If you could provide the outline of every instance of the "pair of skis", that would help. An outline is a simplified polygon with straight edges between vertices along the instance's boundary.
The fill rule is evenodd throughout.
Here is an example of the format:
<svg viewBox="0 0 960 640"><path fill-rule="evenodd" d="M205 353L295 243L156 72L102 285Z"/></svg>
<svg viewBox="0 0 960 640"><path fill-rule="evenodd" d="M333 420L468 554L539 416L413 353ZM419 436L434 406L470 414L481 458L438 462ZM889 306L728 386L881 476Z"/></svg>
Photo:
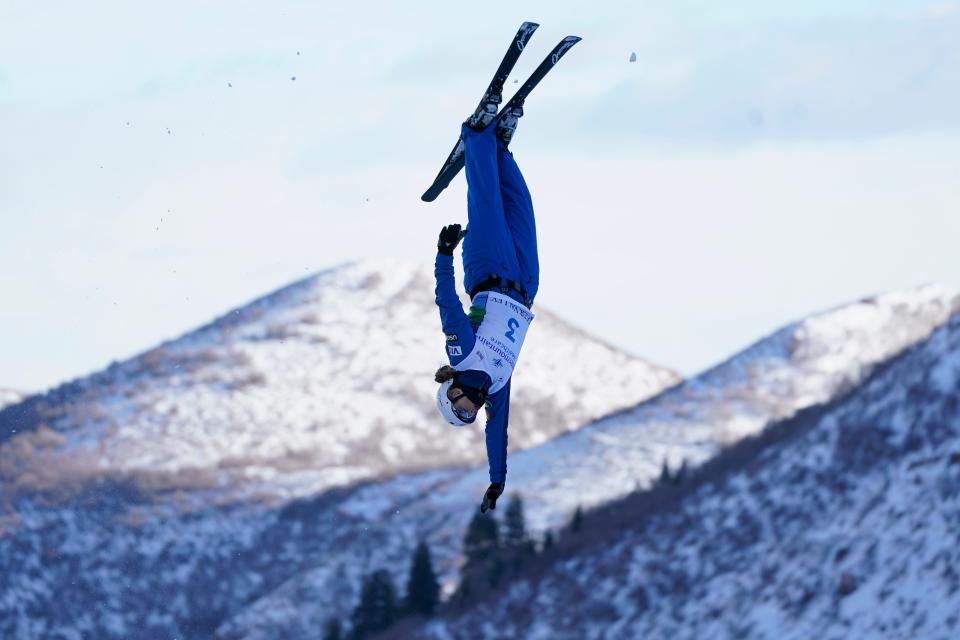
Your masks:
<svg viewBox="0 0 960 640"><path fill-rule="evenodd" d="M522 106L531 92L572 46L582 39L576 36L567 36L558 43L500 111L497 117L498 121L510 108ZM525 21L517 32L486 91L480 103L481 107L494 95L501 95L507 78L520 56L527 42L540 24ZM420 198L426 202L433 202L464 166L464 142L459 139L432 184Z"/></svg>

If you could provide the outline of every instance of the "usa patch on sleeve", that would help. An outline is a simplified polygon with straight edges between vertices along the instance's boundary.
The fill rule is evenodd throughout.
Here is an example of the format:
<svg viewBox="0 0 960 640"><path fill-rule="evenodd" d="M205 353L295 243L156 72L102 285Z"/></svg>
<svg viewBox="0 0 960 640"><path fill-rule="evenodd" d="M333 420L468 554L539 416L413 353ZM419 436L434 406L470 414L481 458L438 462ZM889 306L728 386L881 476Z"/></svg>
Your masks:
<svg viewBox="0 0 960 640"><path fill-rule="evenodd" d="M446 341L449 342L455 342L459 340L458 335L456 334L445 334L446 336Z"/></svg>

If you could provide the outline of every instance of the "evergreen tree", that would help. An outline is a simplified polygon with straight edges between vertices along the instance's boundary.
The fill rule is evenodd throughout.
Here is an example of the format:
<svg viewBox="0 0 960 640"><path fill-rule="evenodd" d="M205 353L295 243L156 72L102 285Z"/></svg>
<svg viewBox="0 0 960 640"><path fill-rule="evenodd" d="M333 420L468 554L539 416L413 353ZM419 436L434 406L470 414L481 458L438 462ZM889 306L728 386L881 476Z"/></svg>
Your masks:
<svg viewBox="0 0 960 640"><path fill-rule="evenodd" d="M324 640L342 640L342 631L340 622L338 619L330 618L325 625Z"/></svg>
<svg viewBox="0 0 960 640"><path fill-rule="evenodd" d="M486 572L488 582L490 587L496 587L500 582L505 572L504 562L501 557L495 557L489 565Z"/></svg>
<svg viewBox="0 0 960 640"><path fill-rule="evenodd" d="M581 531L583 526L583 517L582 508L578 505L576 510L573 516L570 524L570 528L573 533L577 533Z"/></svg>
<svg viewBox="0 0 960 640"><path fill-rule="evenodd" d="M669 467L666 458L664 458L662 463L662 467L660 475L658 480L658 484L662 486L668 484L671 480L671 476Z"/></svg>
<svg viewBox="0 0 960 640"><path fill-rule="evenodd" d="M429 616L434 613L439 599L439 586L436 575L432 566L432 560L429 548L425 542L421 541L418 545L414 554L407 586L406 603L405 601L407 611Z"/></svg>
<svg viewBox="0 0 960 640"><path fill-rule="evenodd" d="M390 627L396 620L398 613L396 592L389 572L381 569L366 577L362 590L361 601L354 610L351 619L352 626L350 640L362 640L372 634Z"/></svg>
<svg viewBox="0 0 960 640"><path fill-rule="evenodd" d="M515 571L520 568L527 559L535 555L536 549L534 542L529 537L526 527L523 503L520 495L514 494L506 510L505 519L506 531L504 545L508 551L512 567Z"/></svg>
<svg viewBox="0 0 960 640"><path fill-rule="evenodd" d="M462 608L470 606L474 600L474 589L471 583L470 577L466 573L466 568L464 568L464 572L461 576L461 580L457 586L457 588L449 602L456 608Z"/></svg>
<svg viewBox="0 0 960 640"><path fill-rule="evenodd" d="M466 561L461 569L461 581L453 600L455 606L468 606L473 593L485 591L485 583L492 585L498 582L502 573L502 563L499 558L500 550L499 526L497 520L489 515L484 516L476 511L468 526L464 539L463 548Z"/></svg>
<svg viewBox="0 0 960 640"><path fill-rule="evenodd" d="M509 503L505 515L505 520L506 530L504 542L506 547L516 550L522 548L527 541L527 535L522 497L518 494L514 494Z"/></svg>
<svg viewBox="0 0 960 640"><path fill-rule="evenodd" d="M547 552L551 550L554 546L554 537L552 532L548 530L545 534L543 542L542 547L543 552Z"/></svg>
<svg viewBox="0 0 960 640"><path fill-rule="evenodd" d="M683 483L686 479L688 474L688 468L687 461L688 460L684 459L680 467L677 471L673 476L672 481L674 485L679 485Z"/></svg>
<svg viewBox="0 0 960 640"><path fill-rule="evenodd" d="M464 553L466 557L466 568L493 558L499 549L499 528L496 519L492 517L486 517L476 512L468 526L464 541Z"/></svg>

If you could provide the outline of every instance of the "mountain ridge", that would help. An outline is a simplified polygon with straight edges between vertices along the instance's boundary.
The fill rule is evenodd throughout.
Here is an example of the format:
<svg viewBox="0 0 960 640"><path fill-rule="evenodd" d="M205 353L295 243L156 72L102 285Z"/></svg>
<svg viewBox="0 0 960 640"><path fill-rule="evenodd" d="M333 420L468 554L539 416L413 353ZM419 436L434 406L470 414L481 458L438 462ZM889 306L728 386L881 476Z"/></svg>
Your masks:
<svg viewBox="0 0 960 640"><path fill-rule="evenodd" d="M726 360L726 367L715 367L627 410L600 419L531 449L511 453L507 478L508 494L519 487L524 499L528 528L535 533L564 524L577 506L592 507L654 483L665 461L675 470L684 461L698 465L727 445L730 432L735 440L759 433L765 425L843 394L860 384L874 367L924 339L960 309L960 298L955 291L939 287L925 287L901 293L895 292L864 308L861 301L791 323ZM447 593L453 588L459 565L461 536L485 486L481 469L454 470L406 476L358 489L345 497L337 511L365 524L369 535L376 535L377 545L373 549L337 547L337 554L347 567L343 576L322 568L293 579L275 593L261 599L221 628L220 634L230 639L261 640L291 633L289 628L256 621L270 611L286 608L299 611L309 602L334 616L347 616L350 612L328 596L338 583L359 584L363 571L348 567L402 567L406 553L421 538L430 538L436 563ZM819 336L847 336L850 343L826 350L813 348ZM793 337L798 331L809 344L799 365L792 360ZM836 354L852 358L838 369ZM865 312L875 320L859 330ZM882 328L878 345L867 339ZM889 323L909 328L891 332ZM324 620L310 617L310 624L320 625ZM417 504L415 512L409 512L408 504ZM860 360L860 347L869 346Z"/></svg>
<svg viewBox="0 0 960 640"><path fill-rule="evenodd" d="M287 494L275 491L280 479L267 476L258 461L239 461L236 473L252 472L241 498L225 504L210 499L220 487L155 492L122 478L115 482L101 470L102 483L54 504L26 493L0 513L0 634L47 636L81 632L107 637L178 635L187 638L313 638L329 616L345 619L356 601L364 574L388 566L403 581L410 553L419 539L429 539L445 592L452 588L460 564L462 534L487 483L483 466L442 466L374 481L370 477L327 483L322 490L305 481ZM740 438L781 415L809 405L820 396L833 397L847 384L860 385L864 371L928 335L951 315L957 303L955 293L946 291L909 294L918 303L861 307L886 320L859 328L865 318L843 313L841 323L824 327L809 325L806 340L839 337L856 348L801 351L802 360L793 360L785 337L732 357L727 373L675 387L621 413L582 425L571 434L510 454L508 493L521 488L528 508L528 525L535 534L566 520L574 506L604 503L652 481L666 458L673 467L692 452L708 458L731 435ZM235 333L256 345L287 349L285 334L269 339L269 318L257 317L258 326L240 325ZM207 363L197 350L186 349L181 359L142 363L148 374L152 367L196 364L201 380ZM248 393L244 388L229 390L232 377L214 382L228 394ZM439 439L447 444L457 432L446 427ZM150 596L159 592L177 595L161 603ZM42 449L45 442L36 439L24 451ZM294 468L282 477L300 484ZM61 433L48 428L41 435L53 439ZM84 581L80 590L72 582L78 574ZM11 457L0 457L1 474ZM536 371L536 357L523 365ZM245 374L242 361L234 373Z"/></svg>
<svg viewBox="0 0 960 640"><path fill-rule="evenodd" d="M483 436L475 430L452 433L435 414L433 371L445 361L439 318L433 300L433 279L428 266L386 259L351 262L297 281L225 313L200 327L108 368L0 410L0 442L37 429L48 468L70 476L68 482L95 472L168 474L170 482L192 478L198 487L226 482L287 498L390 473L484 460ZM547 309L538 309L537 331L531 333L514 386L513 446L531 446L616 408L652 395L679 380L676 373L620 351L568 324ZM561 365L575 358L589 375L583 380Z"/></svg>
<svg viewBox="0 0 960 640"><path fill-rule="evenodd" d="M628 499L601 509L592 526L605 534L593 541L589 512L577 553L555 559L539 577L512 576L497 597L484 601L483 606L423 625L411 624L403 628L404 638L491 638L501 634L529 638L666 637L693 638L954 637L960 626L960 575L955 571L960 555L949 532L960 523L960 314L956 313L929 338L877 368L863 384L817 410L775 426L788 438L756 451L746 466L732 467L696 484L675 505L649 514L635 510L645 503Z"/></svg>

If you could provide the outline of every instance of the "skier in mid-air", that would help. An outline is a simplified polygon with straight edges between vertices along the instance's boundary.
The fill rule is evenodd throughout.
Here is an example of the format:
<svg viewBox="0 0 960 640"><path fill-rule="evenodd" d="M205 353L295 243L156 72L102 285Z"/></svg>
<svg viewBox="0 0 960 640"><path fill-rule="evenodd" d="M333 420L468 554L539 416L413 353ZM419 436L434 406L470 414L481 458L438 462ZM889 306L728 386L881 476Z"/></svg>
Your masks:
<svg viewBox="0 0 960 640"><path fill-rule="evenodd" d="M480 512L494 508L505 487L510 383L526 333L534 316L530 309L538 289L539 269L534 212L530 194L517 164L507 147L515 132L523 107L508 107L497 117L499 95L484 103L462 126L468 194L468 233L458 224L447 225L440 232L435 267L436 293L450 366L443 366L436 372L438 409L448 423L459 428L473 423L481 407L487 407L486 443L491 483L484 496ZM463 238L464 286L472 301L469 313L465 313L457 293L454 276L453 251Z"/></svg>

